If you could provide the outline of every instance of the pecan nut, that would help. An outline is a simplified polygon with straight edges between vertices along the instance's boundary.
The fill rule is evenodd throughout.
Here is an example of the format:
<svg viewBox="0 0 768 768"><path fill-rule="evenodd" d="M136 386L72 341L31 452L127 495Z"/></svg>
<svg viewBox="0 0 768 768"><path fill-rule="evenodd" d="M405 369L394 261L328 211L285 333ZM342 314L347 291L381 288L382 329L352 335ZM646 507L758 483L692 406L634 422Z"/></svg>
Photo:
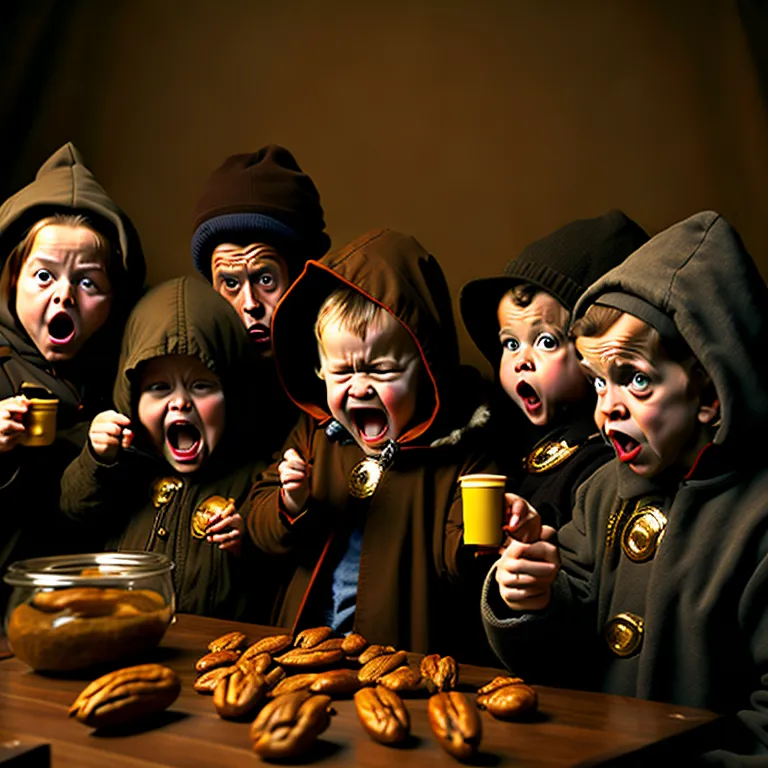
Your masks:
<svg viewBox="0 0 768 768"><path fill-rule="evenodd" d="M351 633L343 639L341 649L349 656L357 656L365 649L368 644L367 640L361 635L357 633Z"/></svg>
<svg viewBox="0 0 768 768"><path fill-rule="evenodd" d="M480 709L485 709L496 718L506 720L514 720L536 709L538 702L536 691L519 678L505 677L500 676L478 690L477 705Z"/></svg>
<svg viewBox="0 0 768 768"><path fill-rule="evenodd" d="M267 684L264 677L259 674L244 674L240 669L236 669L232 674L222 678L216 685L213 695L213 703L219 715L223 718L233 718L240 717L250 712L265 696L267 689Z"/></svg>
<svg viewBox="0 0 768 768"><path fill-rule="evenodd" d="M230 650L222 650L218 651L210 652L202 657L196 662L195 669L199 672L205 672L214 668L224 666L230 666L237 661L240 655L240 651Z"/></svg>
<svg viewBox="0 0 768 768"><path fill-rule="evenodd" d="M269 689L273 689L276 685L286 678L286 672L281 666L274 666L269 672L265 674L265 680Z"/></svg>
<svg viewBox="0 0 768 768"><path fill-rule="evenodd" d="M347 696L353 694L360 689L361 685L357 674L354 670L348 669L335 669L323 673L319 673L309 687L310 692L325 694L335 698Z"/></svg>
<svg viewBox="0 0 768 768"><path fill-rule="evenodd" d="M406 665L403 665L388 673L378 679L377 684L396 692L401 693L414 693L423 691L425 687L423 679L419 672Z"/></svg>
<svg viewBox="0 0 768 768"><path fill-rule="evenodd" d="M399 667L407 663L407 655L405 651L397 651L393 653L383 654L375 657L365 664L359 672L358 676L362 684L366 685L377 682L380 678Z"/></svg>
<svg viewBox="0 0 768 768"><path fill-rule="evenodd" d="M236 666L245 673L258 674L264 674L272 663L272 656L268 653L264 652L246 657L244 653L236 662Z"/></svg>
<svg viewBox="0 0 768 768"><path fill-rule="evenodd" d="M332 628L328 626L322 626L311 628L304 630L297 635L294 644L296 648L311 648L318 645L332 636L333 632Z"/></svg>
<svg viewBox="0 0 768 768"><path fill-rule="evenodd" d="M317 673L304 673L285 677L277 682L270 691L270 697L277 697L284 694L307 690L318 676Z"/></svg>
<svg viewBox="0 0 768 768"><path fill-rule="evenodd" d="M315 668L331 666L340 662L345 658L344 653L341 649L323 650L318 650L314 648L295 648L288 651L275 659L276 662L282 666L289 668Z"/></svg>
<svg viewBox="0 0 768 768"><path fill-rule="evenodd" d="M392 646L388 646L376 644L373 644L360 653L358 660L361 666L363 666L377 656L385 654L393 653L397 650Z"/></svg>
<svg viewBox="0 0 768 768"><path fill-rule="evenodd" d="M330 708L331 700L329 696L313 695L301 691L277 697L271 701L261 710L251 726L250 733L254 751L262 758L270 759L293 758L303 753L314 744L318 735L329 726L331 712Z"/></svg>
<svg viewBox="0 0 768 768"><path fill-rule="evenodd" d="M209 670L198 677L193 684L193 687L196 692L203 694L212 694L220 680L232 674L238 668L235 666L229 666L227 667L217 667Z"/></svg>
<svg viewBox="0 0 768 768"><path fill-rule="evenodd" d="M164 710L175 701L181 691L181 682L176 673L169 668L158 664L145 664L113 671L95 680L82 691L70 708L68 714L84 724L97 728L106 728L121 725Z"/></svg>
<svg viewBox="0 0 768 768"><path fill-rule="evenodd" d="M212 641L208 645L208 650L212 652L228 650L238 650L246 639L245 633L237 631L232 631L221 636Z"/></svg>
<svg viewBox="0 0 768 768"><path fill-rule="evenodd" d="M267 636L255 642L243 652L243 657L257 655L265 652L273 655L289 647L293 642L293 637L289 634L281 634Z"/></svg>
<svg viewBox="0 0 768 768"><path fill-rule="evenodd" d="M394 692L380 685L373 688L361 688L354 696L354 702L358 716L364 728L373 739L383 744L395 744L403 742L408 736L410 731L410 720L408 712L401 698Z"/></svg>
<svg viewBox="0 0 768 768"><path fill-rule="evenodd" d="M114 610L119 600L127 594L125 590L111 588L89 587L74 587L65 589L37 592L30 602L34 607L42 611L52 613L66 610L73 614L85 617L96 617L110 615Z"/></svg>
<svg viewBox="0 0 768 768"><path fill-rule="evenodd" d="M428 700L428 717L431 729L442 748L458 760L468 760L475 755L479 747L482 735L482 725L475 705L465 694L455 691L436 693Z"/></svg>
<svg viewBox="0 0 768 768"><path fill-rule="evenodd" d="M437 654L431 654L423 657L420 664L420 672L430 693L442 692L455 689L458 682L458 666L451 656L441 657Z"/></svg>

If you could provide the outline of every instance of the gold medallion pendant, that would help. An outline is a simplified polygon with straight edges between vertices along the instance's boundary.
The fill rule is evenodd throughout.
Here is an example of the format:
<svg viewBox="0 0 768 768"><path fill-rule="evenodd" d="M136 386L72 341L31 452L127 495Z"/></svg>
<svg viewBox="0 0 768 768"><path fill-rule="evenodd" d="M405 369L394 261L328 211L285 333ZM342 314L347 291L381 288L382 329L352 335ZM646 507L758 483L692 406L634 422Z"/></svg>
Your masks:
<svg viewBox="0 0 768 768"><path fill-rule="evenodd" d="M617 656L626 657L633 655L641 647L644 635L644 620L639 616L629 612L621 612L609 621L604 630L604 636L610 648Z"/></svg>
<svg viewBox="0 0 768 768"><path fill-rule="evenodd" d="M571 446L564 440L559 441L551 440L547 440L538 444L523 461L523 469L533 474L543 473L560 465L579 449L579 445Z"/></svg>
<svg viewBox="0 0 768 768"><path fill-rule="evenodd" d="M624 527L621 541L622 549L627 557L634 562L645 562L654 556L663 538L667 524L667 519L659 506L648 503L638 505L638 506L628 519Z"/></svg>
<svg viewBox="0 0 768 768"><path fill-rule="evenodd" d="M193 515L191 523L191 533L194 538L199 539L205 539L207 528L215 514L223 511L234 499L227 499L218 495L216 495L204 500L199 504Z"/></svg>
<svg viewBox="0 0 768 768"><path fill-rule="evenodd" d="M172 477L165 477L159 479L153 483L151 493L153 504L158 509L163 506L168 504L173 498L177 491L181 489L183 485L182 481L178 478Z"/></svg>
<svg viewBox="0 0 768 768"><path fill-rule="evenodd" d="M352 469L348 478L349 494L355 498L363 499L372 496L378 488L385 471L392 463L398 448L394 441L390 439L379 457L368 456L359 461Z"/></svg>

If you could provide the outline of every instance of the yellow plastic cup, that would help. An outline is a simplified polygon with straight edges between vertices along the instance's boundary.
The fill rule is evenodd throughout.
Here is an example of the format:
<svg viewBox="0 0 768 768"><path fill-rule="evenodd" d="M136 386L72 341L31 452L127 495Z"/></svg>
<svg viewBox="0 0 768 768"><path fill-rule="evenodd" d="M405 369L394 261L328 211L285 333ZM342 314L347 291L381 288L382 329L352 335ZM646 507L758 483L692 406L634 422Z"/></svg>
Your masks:
<svg viewBox="0 0 768 768"><path fill-rule="evenodd" d="M33 447L52 445L56 436L56 423L58 403L58 399L52 395L47 396L47 390L35 385L23 383L20 392L25 395L29 402L29 407L24 419L26 431L20 442L23 445Z"/></svg>
<svg viewBox="0 0 768 768"><path fill-rule="evenodd" d="M464 531L464 544L495 547L502 543L502 525L506 476L489 474L462 475L459 479L462 496Z"/></svg>

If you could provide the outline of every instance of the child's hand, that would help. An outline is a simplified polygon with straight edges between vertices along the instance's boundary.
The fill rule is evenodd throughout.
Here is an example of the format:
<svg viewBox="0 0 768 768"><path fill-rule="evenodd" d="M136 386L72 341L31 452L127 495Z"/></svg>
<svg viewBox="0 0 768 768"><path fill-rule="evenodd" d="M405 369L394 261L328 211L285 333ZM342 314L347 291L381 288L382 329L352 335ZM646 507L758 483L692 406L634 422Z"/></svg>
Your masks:
<svg viewBox="0 0 768 768"><path fill-rule="evenodd" d="M277 465L281 484L281 492L282 500L286 510L293 515L304 509L310 495L310 485L309 481L310 469L308 465L294 449L288 449L285 453L282 461Z"/></svg>
<svg viewBox="0 0 768 768"><path fill-rule="evenodd" d="M114 463L117 457L120 448L126 448L130 446L134 436L130 426L130 419L122 414L115 411L110 410L98 414L93 420L89 429L89 439L93 453L103 462L109 464Z"/></svg>
<svg viewBox="0 0 768 768"><path fill-rule="evenodd" d="M522 542L533 542L539 540L542 528L540 515L524 498L512 493L505 493L505 524L502 529L511 537Z"/></svg>
<svg viewBox="0 0 768 768"><path fill-rule="evenodd" d="M29 401L22 395L18 395L0 401L0 453L8 452L17 446L25 434L26 430L23 420L29 406Z"/></svg>
<svg viewBox="0 0 768 768"><path fill-rule="evenodd" d="M546 608L550 601L551 587L560 566L559 550L550 540L555 536L555 529L548 526L542 526L539 519L538 526L540 537L531 543L512 538L496 564L496 577L501 597L510 609L518 611L540 610ZM526 524L524 523L512 532L512 536Z"/></svg>
<svg viewBox="0 0 768 768"><path fill-rule="evenodd" d="M221 550L229 551L235 555L239 555L242 537L245 527L243 518L235 509L234 500L230 499L228 505L221 511L214 514L211 518L206 529L206 537L209 542L216 543Z"/></svg>

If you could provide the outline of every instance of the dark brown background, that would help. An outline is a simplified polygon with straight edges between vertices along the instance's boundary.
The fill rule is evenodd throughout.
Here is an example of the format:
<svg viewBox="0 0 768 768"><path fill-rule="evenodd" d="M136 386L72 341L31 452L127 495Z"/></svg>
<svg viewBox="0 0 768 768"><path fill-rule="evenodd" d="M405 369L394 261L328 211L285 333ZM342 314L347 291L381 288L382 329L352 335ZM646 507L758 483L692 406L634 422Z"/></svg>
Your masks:
<svg viewBox="0 0 768 768"><path fill-rule="evenodd" d="M275 142L289 147L320 189L334 246L340 246L370 228L386 226L415 235L442 262L454 295L467 279L496 272L528 242L573 219L620 207L652 233L703 208L719 210L738 228L764 274L768 275L768 126L766 91L768 10L763 0L376 0L108 0L21 0L4 4L0 32L0 189L4 197L29 181L47 155L67 140L74 141L103 185L134 219L147 251L150 284L192 270L189 250L191 209L207 175L225 156ZM487 369L461 329L463 358Z"/></svg>

